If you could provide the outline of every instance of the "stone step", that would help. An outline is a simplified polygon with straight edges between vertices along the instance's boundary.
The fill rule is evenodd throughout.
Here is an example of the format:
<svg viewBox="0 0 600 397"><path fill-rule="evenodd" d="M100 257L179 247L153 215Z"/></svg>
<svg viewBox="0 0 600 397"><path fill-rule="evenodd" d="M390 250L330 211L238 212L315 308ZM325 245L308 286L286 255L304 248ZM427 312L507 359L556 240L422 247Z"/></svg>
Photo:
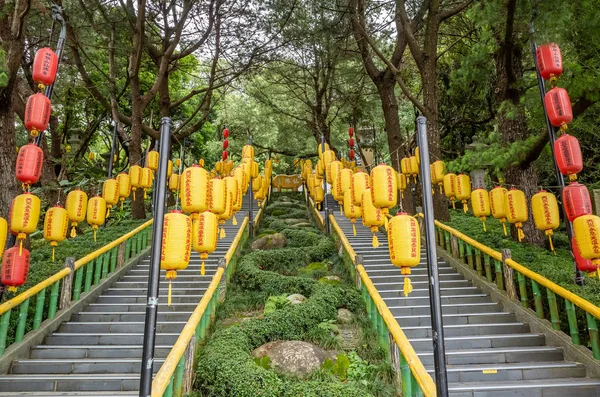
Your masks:
<svg viewBox="0 0 600 397"><path fill-rule="evenodd" d="M30 352L30 358L35 359L60 359L107 358L141 358L142 354L142 344L137 345L113 345L108 348L104 345L39 345L32 348ZM162 358L166 358L172 347L171 345L157 345L155 348L155 357Z"/></svg>

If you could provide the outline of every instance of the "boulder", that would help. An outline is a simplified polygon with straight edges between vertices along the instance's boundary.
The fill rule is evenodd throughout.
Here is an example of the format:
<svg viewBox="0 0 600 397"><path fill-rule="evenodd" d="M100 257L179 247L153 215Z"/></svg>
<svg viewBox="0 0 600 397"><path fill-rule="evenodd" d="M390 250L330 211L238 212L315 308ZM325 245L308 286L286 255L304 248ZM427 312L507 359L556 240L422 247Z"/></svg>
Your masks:
<svg viewBox="0 0 600 397"><path fill-rule="evenodd" d="M285 298L292 304L299 304L304 302L307 298L304 296L300 294L292 294Z"/></svg>
<svg viewBox="0 0 600 397"><path fill-rule="evenodd" d="M337 276L325 276L317 280L321 283L333 285L337 285L341 283L341 278Z"/></svg>
<svg viewBox="0 0 600 397"><path fill-rule="evenodd" d="M269 356L271 368L275 371L279 373L303 378L319 368L327 358L332 359L332 354L313 344L302 341L273 341L265 344L255 349L252 353L253 357L261 358L265 356Z"/></svg>
<svg viewBox="0 0 600 397"><path fill-rule="evenodd" d="M273 233L259 238L252 243L251 248L253 250L267 250L286 247L287 243L287 238L281 233Z"/></svg>
<svg viewBox="0 0 600 397"><path fill-rule="evenodd" d="M337 312L337 316L336 318L337 322L338 322L342 324L348 324L353 322L355 318L355 315L349 310L344 308L340 308Z"/></svg>

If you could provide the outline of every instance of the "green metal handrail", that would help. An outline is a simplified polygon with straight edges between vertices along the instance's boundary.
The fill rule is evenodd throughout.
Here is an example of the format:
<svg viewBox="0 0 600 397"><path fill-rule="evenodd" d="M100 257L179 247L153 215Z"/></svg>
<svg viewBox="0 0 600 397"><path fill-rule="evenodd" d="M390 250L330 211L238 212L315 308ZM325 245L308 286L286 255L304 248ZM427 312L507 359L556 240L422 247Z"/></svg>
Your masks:
<svg viewBox="0 0 600 397"><path fill-rule="evenodd" d="M44 320L50 320L55 317L59 308L59 291L62 279L63 290L68 279L71 283L72 295L67 298L71 303L79 300L82 292L88 292L103 279L115 270L119 261L119 250L122 249L122 261L124 262L138 255L150 242L151 225L154 220L149 220L135 229L97 250L74 262L73 269L66 267L50 277L0 305L0 356L4 354L5 350L10 346L20 343L28 332L39 330ZM12 310L18 306L18 321L13 342L7 344ZM32 324L28 324L30 300L35 297L35 310ZM49 304L45 305L47 289L50 289L50 297ZM75 277L67 278L75 271Z"/></svg>

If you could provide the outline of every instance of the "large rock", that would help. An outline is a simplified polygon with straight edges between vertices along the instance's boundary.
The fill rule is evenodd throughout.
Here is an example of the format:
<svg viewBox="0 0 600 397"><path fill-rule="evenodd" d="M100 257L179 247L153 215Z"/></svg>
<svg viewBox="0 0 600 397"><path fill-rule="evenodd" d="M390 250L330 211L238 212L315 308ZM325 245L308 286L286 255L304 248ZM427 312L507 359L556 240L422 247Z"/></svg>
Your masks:
<svg viewBox="0 0 600 397"><path fill-rule="evenodd" d="M254 241L251 246L252 250L267 250L286 247L287 243L287 238L281 233L276 233L264 236Z"/></svg>
<svg viewBox="0 0 600 397"><path fill-rule="evenodd" d="M271 367L275 372L302 378L306 376L321 366L326 358L335 359L335 352L328 352L313 344L302 341L274 341L265 344L255 349L252 353L254 357L261 358L268 355L270 361Z"/></svg>
<svg viewBox="0 0 600 397"><path fill-rule="evenodd" d="M353 322L355 317L353 313L349 310L344 308L340 308L337 312L337 316L336 318L337 322L344 324L348 324Z"/></svg>
<svg viewBox="0 0 600 397"><path fill-rule="evenodd" d="M304 302L307 298L304 296L300 294L292 294L286 297L286 299L292 304L299 304Z"/></svg>

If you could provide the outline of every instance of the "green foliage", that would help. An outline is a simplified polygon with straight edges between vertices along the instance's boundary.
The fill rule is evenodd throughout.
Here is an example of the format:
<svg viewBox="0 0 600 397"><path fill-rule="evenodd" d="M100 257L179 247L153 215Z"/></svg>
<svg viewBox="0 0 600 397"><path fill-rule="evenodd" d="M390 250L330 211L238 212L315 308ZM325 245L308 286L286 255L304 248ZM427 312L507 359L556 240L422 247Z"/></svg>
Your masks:
<svg viewBox="0 0 600 397"><path fill-rule="evenodd" d="M259 366L263 368L268 370L271 369L271 361L269 357L268 356L264 356L261 358L255 357L254 360L255 363Z"/></svg>
<svg viewBox="0 0 600 397"><path fill-rule="evenodd" d="M329 371L336 376L342 381L346 381L348 374L348 369L350 366L350 361L346 355L342 354L338 354L336 358L335 362L327 358L322 365L322 368Z"/></svg>
<svg viewBox="0 0 600 397"><path fill-rule="evenodd" d="M309 277L315 279L319 279L328 273L329 269L328 263L322 262L312 262L308 266L299 268L299 274L303 276Z"/></svg>
<svg viewBox="0 0 600 397"><path fill-rule="evenodd" d="M264 309L264 314L268 314L273 312L286 306L290 305L291 302L287 299L287 293L282 295L270 296L265 304Z"/></svg>

